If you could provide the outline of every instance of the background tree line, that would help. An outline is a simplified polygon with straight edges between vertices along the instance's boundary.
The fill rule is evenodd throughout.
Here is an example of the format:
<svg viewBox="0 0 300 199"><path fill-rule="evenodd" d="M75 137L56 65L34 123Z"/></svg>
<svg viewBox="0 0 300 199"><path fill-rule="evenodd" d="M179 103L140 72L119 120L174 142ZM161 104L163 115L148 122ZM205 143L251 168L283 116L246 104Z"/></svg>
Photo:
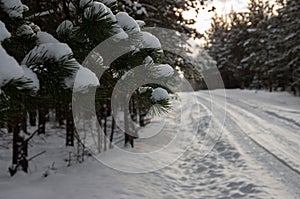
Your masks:
<svg viewBox="0 0 300 199"><path fill-rule="evenodd" d="M288 91L300 96L300 48L299 44L300 40L300 0L294 0L278 1L274 3L262 0L251 0L248 5L248 12L236 12L232 11L229 15L223 16L214 15L211 29L207 31L206 39L207 43L206 47L209 53L216 61L224 81L226 88L242 88L261 89L281 91Z"/></svg>

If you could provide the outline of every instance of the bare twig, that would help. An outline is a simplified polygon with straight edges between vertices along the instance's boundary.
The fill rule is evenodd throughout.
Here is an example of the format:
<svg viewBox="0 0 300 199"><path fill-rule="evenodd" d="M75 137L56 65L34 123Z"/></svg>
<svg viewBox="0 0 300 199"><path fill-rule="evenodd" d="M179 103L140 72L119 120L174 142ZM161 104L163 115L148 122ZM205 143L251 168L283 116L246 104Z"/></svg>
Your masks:
<svg viewBox="0 0 300 199"><path fill-rule="evenodd" d="M41 155L47 152L45 151L43 151L39 153L29 158L28 157L28 162Z"/></svg>
<svg viewBox="0 0 300 199"><path fill-rule="evenodd" d="M27 142L31 139L32 139L34 135L38 133L41 128L40 126L39 128L32 133L29 137L24 140L26 142Z"/></svg>

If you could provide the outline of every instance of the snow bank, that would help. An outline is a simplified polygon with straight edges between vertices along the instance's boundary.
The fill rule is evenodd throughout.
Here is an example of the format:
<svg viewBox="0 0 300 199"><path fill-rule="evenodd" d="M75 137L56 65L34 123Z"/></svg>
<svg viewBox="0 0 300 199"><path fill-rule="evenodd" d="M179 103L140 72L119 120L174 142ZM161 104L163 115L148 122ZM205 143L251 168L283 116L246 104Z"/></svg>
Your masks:
<svg viewBox="0 0 300 199"><path fill-rule="evenodd" d="M23 70L19 65L15 59L9 55L7 53L1 45L0 46L0 61L1 59L0 68L0 87L1 87L7 83L9 81L13 79L17 79L22 77L24 74Z"/></svg>
<svg viewBox="0 0 300 199"><path fill-rule="evenodd" d="M24 76L21 78L23 79L31 82L25 87L31 89L36 92L37 91L38 91L40 87L39 80L37 77L37 76L32 70L27 67L23 65L21 66L24 72Z"/></svg>
<svg viewBox="0 0 300 199"><path fill-rule="evenodd" d="M27 11L28 9L28 8L25 4L24 6L20 0L0 0L0 4L2 9L10 16L8 17L15 18L22 18L23 16L23 12Z"/></svg>
<svg viewBox="0 0 300 199"><path fill-rule="evenodd" d="M169 95L167 91L165 89L158 87L159 88L155 88L152 93L151 98L153 101L157 102L161 100L165 100L169 99Z"/></svg>
<svg viewBox="0 0 300 199"><path fill-rule="evenodd" d="M4 41L6 39L11 37L11 35L6 28L4 23L1 21L0 22L0 42Z"/></svg>
<svg viewBox="0 0 300 199"><path fill-rule="evenodd" d="M159 39L152 34L148 32L141 32L142 34L142 36L144 48L148 48L159 49L161 48L161 44L159 40Z"/></svg>

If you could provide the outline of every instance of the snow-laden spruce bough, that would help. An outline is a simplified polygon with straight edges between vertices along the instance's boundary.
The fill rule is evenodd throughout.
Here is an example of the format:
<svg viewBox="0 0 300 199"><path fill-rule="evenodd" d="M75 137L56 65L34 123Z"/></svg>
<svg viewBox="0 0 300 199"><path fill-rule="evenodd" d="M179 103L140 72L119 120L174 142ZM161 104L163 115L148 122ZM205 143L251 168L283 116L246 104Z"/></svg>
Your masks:
<svg viewBox="0 0 300 199"><path fill-rule="evenodd" d="M58 4L65 9L56 8L60 16L51 15L50 12L38 13L29 16L26 12L30 9L19 0L0 0L0 55L1 59L0 68L0 127L8 133L13 133L13 146L12 164L9 169L12 176L20 168L27 173L30 157L36 154L28 154L28 143L35 134L47 134L47 125L53 125L54 121L66 129L66 145L74 146L75 138L82 151L78 150L77 156L84 156L84 140L79 136L74 124L72 113L72 92L79 92L87 96L90 89L97 89L96 100L97 117L100 123L104 125L105 133L108 137L107 126L107 118L111 115L110 96L117 81L129 71L139 65L156 69L152 77L166 79L174 75L174 71L172 67L166 64L156 65L161 62L162 53L160 41L151 33L143 31L144 22L133 18L126 13L117 11L117 0L76 0L66 5ZM131 100L130 113L133 120L144 126L144 117L152 105L156 104L156 111L161 112L167 111L170 107L168 91L156 84L149 84L136 89ZM98 45L106 39L115 34L115 42L126 41L128 45L119 48L129 48L130 52L120 57L111 64L105 74L100 78L95 73L96 67L104 67L105 57L99 54L92 68L88 68L81 65L87 55ZM138 137L137 133L125 132L125 145L128 141L133 147L133 140ZM113 119L109 138L112 143L115 127ZM61 21L54 27L50 27L45 23L54 20ZM36 126L36 131L28 132L28 121L31 126ZM40 24L35 24L31 20L40 15ZM100 146L99 151L106 148L106 138ZM49 120L49 115L55 114L55 121ZM139 10L140 14L146 14L146 9Z"/></svg>

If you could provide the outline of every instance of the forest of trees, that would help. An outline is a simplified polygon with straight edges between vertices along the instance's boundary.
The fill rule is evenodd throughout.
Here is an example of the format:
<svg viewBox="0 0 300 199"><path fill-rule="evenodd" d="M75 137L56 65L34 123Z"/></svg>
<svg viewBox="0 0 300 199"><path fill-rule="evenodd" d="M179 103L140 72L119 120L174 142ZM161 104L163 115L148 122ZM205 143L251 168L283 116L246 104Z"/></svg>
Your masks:
<svg viewBox="0 0 300 199"><path fill-rule="evenodd" d="M28 144L35 135L47 134L47 126L54 124L65 130L66 146L83 145L75 127L72 109L72 92L77 92L87 96L90 90L96 89L96 108L98 121L105 129L104 134L109 135L107 139L112 142L116 126L113 119L109 120L111 129L106 129L108 120L111 115L111 95L116 84L125 73L140 65L158 70L168 70L168 74L155 74L154 76L164 81L175 73L173 68L178 67L187 74L194 70L177 56L163 51L159 40L151 33L143 31L144 26L157 26L177 30L193 37L203 37L191 26L196 21L183 19L182 12L196 7L198 13L207 1L174 1L170 0L154 1L142 0L138 1L124 0L21 0L0 0L0 129L0 133L10 133L12 137L12 164L9 169L12 176L20 169L28 171ZM212 26L206 35L206 48L211 56L216 62L227 88L243 88L288 91L300 96L300 16L300 4L298 0L287 0L272 4L262 0L251 0L249 4L249 12L232 12L227 16L214 16ZM154 104L158 113L168 111L170 107L167 88L156 84L148 84L136 90L132 96L129 106L130 117L141 126L145 125L144 116ZM127 49L128 53L118 58L107 67L104 54L111 54L103 49L103 56L99 53L89 68L81 65L92 50L111 36L116 36L116 43L121 42L120 48ZM124 142L133 145L135 127L127 126L124 135ZM97 76L97 67L104 67L108 68L101 77ZM79 85L74 83L76 75L78 79L83 78ZM28 131L29 126L36 128L34 132ZM55 115L54 121L50 121L49 115ZM124 121L128 119L124 110Z"/></svg>
<svg viewBox="0 0 300 199"><path fill-rule="evenodd" d="M232 12L226 16L214 16L211 29L207 33L207 48L211 56L217 61L217 65L220 71L226 87L231 88L265 89L271 91L289 91L296 95L300 96L300 0L294 0L278 1L274 3L262 0L250 0L248 7L248 12Z"/></svg>
<svg viewBox="0 0 300 199"><path fill-rule="evenodd" d="M142 30L146 23L140 19L150 18L146 9L147 5L128 0L124 1L108 0L22 0L0 0L0 55L1 59L0 68L0 121L1 133L12 133L12 164L9 169L11 176L19 169L28 172L28 144L33 137L38 134L47 134L47 126L51 123L49 115L55 115L55 125L66 130L66 146L74 146L76 142L82 144L80 138L77 134L72 115L72 92L78 92L87 95L90 89L97 89L96 96L96 105L97 117L100 125L104 125L104 133L108 136L107 119L111 114L111 95L116 82L128 71L139 65L169 72L168 74L154 75L162 81L174 73L172 67L167 64L162 64L164 55L158 39L153 35ZM136 90L132 97L129 108L131 118L142 126L145 122L144 117L146 112L150 110L151 105L155 105L156 113L167 111L170 107L167 90L155 84L150 84ZM99 44L113 35L117 35L116 43L122 41L122 48L129 48L130 53L123 55L112 63L101 78L97 76L97 67L104 67L105 61L101 55L95 58L94 71L81 65L90 52ZM124 141L133 147L134 133L127 131L135 131L134 127L127 127ZM187 23L181 18L173 17L174 28L181 28L180 22ZM115 125L112 119L109 141L112 141ZM37 127L34 132L27 131L29 126ZM74 84L76 73L81 85ZM172 12L170 16L178 16L178 12ZM149 25L159 24L159 16L158 20ZM177 6L186 8L186 4L181 4ZM169 0L164 3L173 4ZM154 12L161 12L157 8Z"/></svg>

